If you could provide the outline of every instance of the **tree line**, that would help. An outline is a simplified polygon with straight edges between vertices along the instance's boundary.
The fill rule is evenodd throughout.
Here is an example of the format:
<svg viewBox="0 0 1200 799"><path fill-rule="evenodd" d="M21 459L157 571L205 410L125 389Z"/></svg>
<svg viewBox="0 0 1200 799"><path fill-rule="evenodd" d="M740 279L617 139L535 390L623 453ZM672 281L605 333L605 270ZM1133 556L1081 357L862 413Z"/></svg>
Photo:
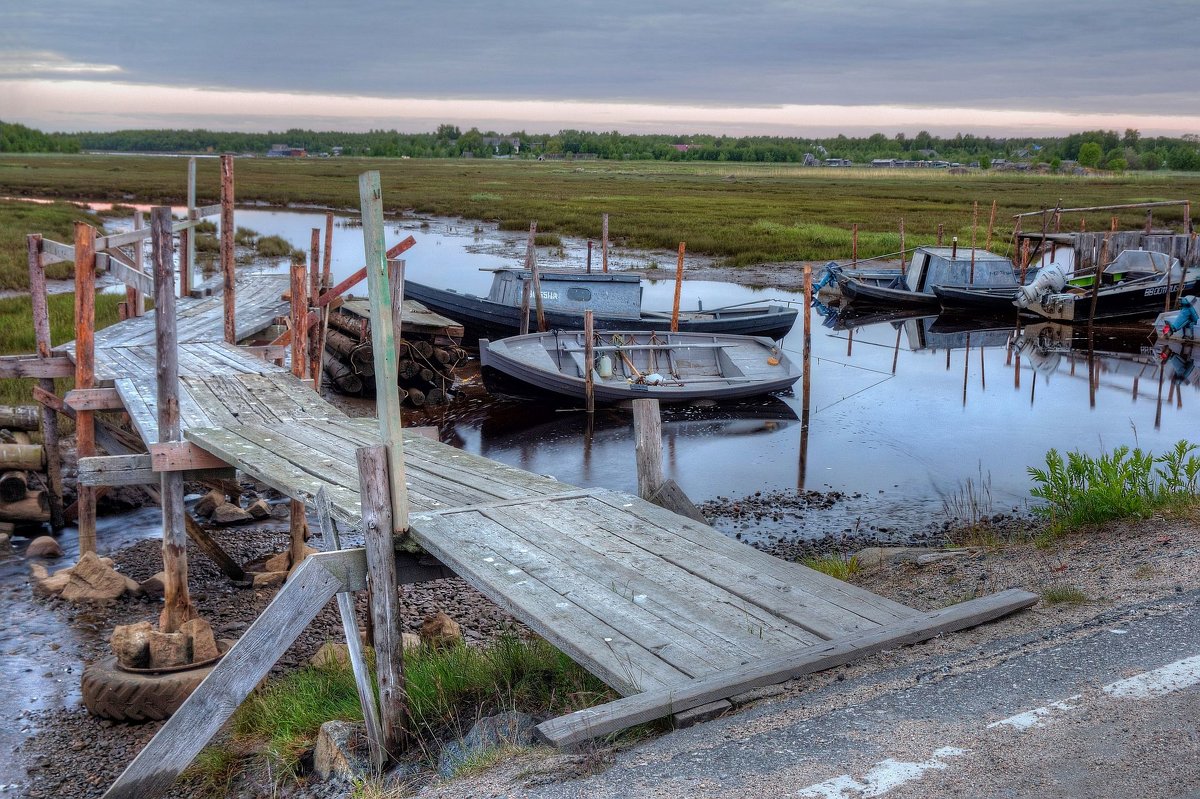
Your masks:
<svg viewBox="0 0 1200 799"><path fill-rule="evenodd" d="M837 136L824 138L803 137L639 134L564 130L551 134L465 130L445 123L430 133L403 133L393 130L346 132L293 129L262 133L153 129L48 134L24 126L0 121L0 152L69 152L88 151L189 153L230 152L264 155L276 144L305 149L309 155L338 154L353 156L427 158L472 157L593 157L610 160L640 160L793 163L845 159L862 164L877 159L976 163L985 168L1001 159L1059 168L1065 163L1117 171L1170 169L1200 172L1200 136L1192 134L1177 138L1142 136L1139 131L1085 131L1058 137L987 137L961 133L945 138L922 130L914 136L877 133L862 137Z"/></svg>

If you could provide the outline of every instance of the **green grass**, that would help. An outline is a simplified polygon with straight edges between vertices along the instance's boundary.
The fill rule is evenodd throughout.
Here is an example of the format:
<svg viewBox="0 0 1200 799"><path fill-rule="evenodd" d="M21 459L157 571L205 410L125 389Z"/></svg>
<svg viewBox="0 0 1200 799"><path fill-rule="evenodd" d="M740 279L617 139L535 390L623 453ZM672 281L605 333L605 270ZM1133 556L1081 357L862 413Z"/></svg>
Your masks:
<svg viewBox="0 0 1200 799"><path fill-rule="evenodd" d="M40 233L46 238L71 246L74 240L74 223L79 220L99 227L100 218L86 210L68 203L38 204L18 201L0 200L0 290L29 290L29 280L26 235L30 233ZM46 266L45 271L49 279L67 279L74 275L73 263L58 262Z"/></svg>
<svg viewBox="0 0 1200 799"><path fill-rule="evenodd" d="M197 252L204 253L218 253L220 250L220 241L217 236L210 233L197 233L195 241L195 248Z"/></svg>
<svg viewBox="0 0 1200 799"><path fill-rule="evenodd" d="M1014 213L1043 207L1105 205L1139 200L1187 198L1200 194L1200 174L1170 173L1087 176L992 174L951 175L941 171L834 170L785 165L646 162L589 162L585 164L523 161L340 158L336 159L240 159L236 163L237 196L240 202L293 203L353 209L358 207L357 174L372 168L381 172L385 209L498 221L503 229L526 230L534 218L542 231L599 239L602 212L610 214L610 238L621 246L674 249L684 240L690 253L712 255L734 264L801 259L849 258L852 224L860 227L860 258L898 250L900 217L905 221L907 247L932 241L939 223L964 246L970 239L971 201L978 200L982 209L998 203L993 249L1005 250ZM0 194L119 200L131 192L144 202L182 202L186 191L186 170L178 159L131 156L7 155L0 157ZM219 180L217 159L199 159L198 168L199 203L218 202ZM1155 225L1181 225L1183 208L1155 209ZM1145 213L1134 210L1120 215L1123 226L1139 227ZM1108 213L1088 216L1088 230L1108 228ZM978 243L985 239L987 214L981 213ZM1078 229L1079 217L1065 216L1063 227ZM501 186L504 194L480 191L480 187Z"/></svg>
<svg viewBox="0 0 1200 799"><path fill-rule="evenodd" d="M534 714L561 714L617 698L614 693L546 641L503 638L484 648L457 646L439 650L424 648L405 652L405 670L412 732L419 748L436 751L436 742L465 733L478 717L513 708ZM362 715L350 666L333 662L315 666L309 665L258 688L233 716L231 740L217 747L246 751L249 742L259 742L274 767L291 772L315 739L322 723L332 720L361 721ZM214 752L210 762L225 768L227 759ZM209 773L199 775L206 780L216 779Z"/></svg>
<svg viewBox="0 0 1200 799"><path fill-rule="evenodd" d="M802 563L807 567L841 580L847 580L861 570L861 564L856 555L847 556L840 553L830 553L817 557L806 558Z"/></svg>
<svg viewBox="0 0 1200 799"><path fill-rule="evenodd" d="M1076 605L1085 603L1089 600L1085 593L1078 588L1073 586L1060 585L1051 587L1042 591L1042 600L1049 604L1065 604Z"/></svg>
<svg viewBox="0 0 1200 799"><path fill-rule="evenodd" d="M206 234L215 235L218 229L216 223L210 220L200 220L193 229L196 234Z"/></svg>
<svg viewBox="0 0 1200 799"><path fill-rule="evenodd" d="M234 239L236 245L251 247L256 245L260 233L245 227L239 226L236 227Z"/></svg>
<svg viewBox="0 0 1200 799"><path fill-rule="evenodd" d="M1078 451L1068 453L1065 458L1053 448L1046 454L1046 468L1029 467L1028 471L1035 484L1030 494L1044 502L1035 509L1049 520L1048 535L1114 519L1147 516L1154 511L1166 507L1181 507L1195 502L1200 496L1200 458L1195 455L1198 446L1181 440L1167 453L1156 457L1153 453L1121 446L1096 458Z"/></svg>
<svg viewBox="0 0 1200 799"><path fill-rule="evenodd" d="M292 260L302 262L307 259L307 254L298 248L294 248L287 240L277 235L258 237L255 247L259 256L279 258L288 257Z"/></svg>
<svg viewBox="0 0 1200 799"><path fill-rule="evenodd" d="M0 299L0 355L32 353L36 351L32 320L31 299L27 296ZM48 304L51 326L52 344L57 345L74 339L74 293L50 295ZM31 392L36 379L0 379L0 404L23 405L33 403ZM123 295L98 294L96 298L96 330L101 329L118 321L117 305L125 299ZM70 379L56 380L56 389L60 396L74 384Z"/></svg>

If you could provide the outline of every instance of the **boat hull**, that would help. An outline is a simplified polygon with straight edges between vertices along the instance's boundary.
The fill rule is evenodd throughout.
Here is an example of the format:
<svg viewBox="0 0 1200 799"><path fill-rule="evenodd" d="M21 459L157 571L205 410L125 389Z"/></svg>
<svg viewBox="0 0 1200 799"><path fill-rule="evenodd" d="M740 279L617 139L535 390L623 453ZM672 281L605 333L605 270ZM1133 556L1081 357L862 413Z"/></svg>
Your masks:
<svg viewBox="0 0 1200 799"><path fill-rule="evenodd" d="M1171 285L1164 281L1147 286L1114 286L1101 288L1095 298L1095 318L1108 320L1148 316L1163 309L1169 294L1173 296L1180 291L1179 284ZM1045 301L1028 305L1024 312L1049 320L1073 323L1087 323L1091 317L1092 297L1091 293L1085 291L1078 293L1067 293L1053 294ZM1183 294L1194 292L1200 287L1200 278L1192 278L1184 281Z"/></svg>
<svg viewBox="0 0 1200 799"><path fill-rule="evenodd" d="M465 342L485 338L496 339L518 334L520 327L520 308L449 290L437 289L405 280L405 298L419 301L435 312L451 317L462 324L466 331ZM709 312L701 311L682 312L679 321L679 331L717 334L762 336L771 339L781 339L790 331L798 315L796 308L772 306ZM594 316L594 327L598 330L652 331L666 329L670 324L670 313L643 313L640 317ZM547 329L578 330L584 326L582 314L545 309ZM531 307L531 319L536 318Z"/></svg>
<svg viewBox="0 0 1200 799"><path fill-rule="evenodd" d="M610 404L645 398L656 399L665 404L712 400L716 401L737 400L769 394L788 389L801 377L800 372L767 338L736 336L687 335L660 333L671 338L672 352L678 354L689 350L688 341L694 341L694 348L712 348L719 343L751 350L766 365L771 357L778 363L760 371L758 376L712 377L683 377L678 381L655 385L627 381L620 376L594 380L594 398L597 403ZM531 334L492 342L485 339L480 341L480 360L485 386L491 393L502 395L569 398L575 400L586 400L586 383L583 376L562 371L566 366L547 355L544 362L530 357L530 353L543 354L537 350L541 340L559 340L552 334ZM560 334L578 356L578 347L570 341L579 334L574 331ZM615 335L633 337L646 331L614 331ZM628 357L617 351L618 359Z"/></svg>

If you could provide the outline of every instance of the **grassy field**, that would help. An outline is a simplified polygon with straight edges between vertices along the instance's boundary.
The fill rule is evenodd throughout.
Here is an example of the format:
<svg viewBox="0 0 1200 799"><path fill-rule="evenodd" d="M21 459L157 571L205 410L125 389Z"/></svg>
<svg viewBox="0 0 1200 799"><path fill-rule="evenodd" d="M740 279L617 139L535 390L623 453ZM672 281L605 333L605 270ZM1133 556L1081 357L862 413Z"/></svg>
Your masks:
<svg viewBox="0 0 1200 799"><path fill-rule="evenodd" d="M896 250L900 217L905 219L907 245L932 242L938 223L965 245L970 239L972 201L980 202L980 246L992 200L998 203L996 240L1003 243L1011 231L1011 214L1059 204L1077 206L1198 197L1200 175L1172 173L1077 177L1009 174L840 170L771 165L640 162L545 162L474 160L323 159L239 159L235 168L237 201L358 208L357 174L370 168L381 171L386 209L496 221L506 229L527 229L530 219L537 219L540 232L600 237L601 213L610 213L610 236L621 246L674 249L682 239L690 252L719 256L731 264L848 257L851 225L859 224L863 257ZM122 156L13 156L0 157L0 195L181 203L185 192L185 161L174 158ZM199 203L218 201L218 160L204 157L198 161ZM1157 223L1179 225L1183 209L1166 209L1156 216ZM1107 213L1087 219L1089 230L1108 227ZM1123 225L1140 226L1145 216L1135 211L1122 216Z"/></svg>
<svg viewBox="0 0 1200 799"><path fill-rule="evenodd" d="M27 290L29 286L26 233L39 233L48 238L67 244L73 243L75 221L85 221L100 228L101 221L98 216L69 203L36 204L18 201L0 200L0 290ZM51 279L69 278L75 273L73 264L59 262L48 266L46 270ZM0 188L0 195L6 193Z"/></svg>

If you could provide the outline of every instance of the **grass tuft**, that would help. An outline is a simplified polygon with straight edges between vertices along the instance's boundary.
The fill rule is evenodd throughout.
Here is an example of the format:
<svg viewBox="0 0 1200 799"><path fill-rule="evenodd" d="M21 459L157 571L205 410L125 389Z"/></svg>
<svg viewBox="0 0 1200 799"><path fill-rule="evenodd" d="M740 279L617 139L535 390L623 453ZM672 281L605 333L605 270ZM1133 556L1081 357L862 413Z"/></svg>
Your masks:
<svg viewBox="0 0 1200 799"><path fill-rule="evenodd" d="M1042 600L1049 604L1063 604L1076 605L1086 603L1089 599L1080 589L1074 586L1061 585L1052 587L1045 589L1042 593Z"/></svg>
<svg viewBox="0 0 1200 799"><path fill-rule="evenodd" d="M840 553L831 553L816 557L810 557L803 560L803 565L832 577L842 580L846 580L861 571L861 564L856 555L847 556Z"/></svg>
<svg viewBox="0 0 1200 799"><path fill-rule="evenodd" d="M289 258L293 261L302 262L308 258L307 254L301 250L292 246L286 239L278 235L262 236L257 239L256 250L260 256L270 258Z"/></svg>

